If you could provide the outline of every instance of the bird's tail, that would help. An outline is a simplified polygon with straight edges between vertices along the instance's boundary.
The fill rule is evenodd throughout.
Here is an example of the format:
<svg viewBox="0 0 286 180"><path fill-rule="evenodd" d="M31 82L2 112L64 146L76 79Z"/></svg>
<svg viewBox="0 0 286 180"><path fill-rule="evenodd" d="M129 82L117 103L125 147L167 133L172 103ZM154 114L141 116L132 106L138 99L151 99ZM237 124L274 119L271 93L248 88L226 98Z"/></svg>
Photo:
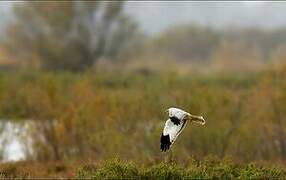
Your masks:
<svg viewBox="0 0 286 180"><path fill-rule="evenodd" d="M204 125L205 123L205 121L203 117L201 116L190 115L191 122L192 121L196 123L200 123L198 124Z"/></svg>

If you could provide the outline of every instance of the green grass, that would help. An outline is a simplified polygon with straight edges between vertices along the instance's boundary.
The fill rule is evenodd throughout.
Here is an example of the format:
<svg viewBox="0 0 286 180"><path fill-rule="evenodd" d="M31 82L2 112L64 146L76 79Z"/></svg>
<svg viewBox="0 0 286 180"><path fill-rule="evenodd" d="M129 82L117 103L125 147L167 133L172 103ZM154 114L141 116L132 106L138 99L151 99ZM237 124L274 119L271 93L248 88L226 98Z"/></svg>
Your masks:
<svg viewBox="0 0 286 180"><path fill-rule="evenodd" d="M53 178L58 179L62 178L89 179L153 179L163 180L170 179L234 179L286 179L286 170L283 164L277 165L262 163L243 163L232 160L230 158L222 159L210 156L200 160L195 160L191 158L185 160L184 162L176 160L155 161L154 159L150 161L132 161L116 158L100 161L89 159L38 162L34 161L18 162L0 164L0 179L11 179L15 178L22 179Z"/></svg>
<svg viewBox="0 0 286 180"><path fill-rule="evenodd" d="M148 166L140 164L141 163L136 164L132 162L125 161L117 159L112 159L96 165L86 165L79 169L77 173L77 178L80 179L88 178L95 179L104 179L102 178L111 179L162 179L235 179L233 178L242 179L286 179L286 170L281 167L275 166L269 166L256 164L252 163L248 164L243 164L235 163L231 161L218 160L212 159L208 159L201 161L191 161L187 163L183 164L172 162L166 162L156 163Z"/></svg>

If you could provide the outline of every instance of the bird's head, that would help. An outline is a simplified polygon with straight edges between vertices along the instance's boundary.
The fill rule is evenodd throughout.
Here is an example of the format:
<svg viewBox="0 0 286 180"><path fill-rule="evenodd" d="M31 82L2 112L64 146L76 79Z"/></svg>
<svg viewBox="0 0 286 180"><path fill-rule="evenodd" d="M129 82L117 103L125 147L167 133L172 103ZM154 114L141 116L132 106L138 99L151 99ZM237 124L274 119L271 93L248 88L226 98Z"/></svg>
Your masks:
<svg viewBox="0 0 286 180"><path fill-rule="evenodd" d="M177 116L179 118L184 115L187 114L189 114L181 109L173 107L170 108L169 107L166 111L166 113L167 113L169 117Z"/></svg>

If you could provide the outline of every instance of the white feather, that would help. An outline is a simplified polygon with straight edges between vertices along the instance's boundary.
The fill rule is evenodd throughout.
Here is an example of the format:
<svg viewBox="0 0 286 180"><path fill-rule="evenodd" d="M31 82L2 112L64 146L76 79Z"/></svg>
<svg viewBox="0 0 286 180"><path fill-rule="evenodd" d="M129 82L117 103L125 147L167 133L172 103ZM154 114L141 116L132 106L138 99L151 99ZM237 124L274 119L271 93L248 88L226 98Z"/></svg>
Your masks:
<svg viewBox="0 0 286 180"><path fill-rule="evenodd" d="M187 122L182 122L187 120L182 120L180 124L178 125L174 125L174 123L169 119L168 119L165 124L165 126L163 130L163 135L166 136L164 135L168 135L170 136L170 140L172 144L185 127Z"/></svg>

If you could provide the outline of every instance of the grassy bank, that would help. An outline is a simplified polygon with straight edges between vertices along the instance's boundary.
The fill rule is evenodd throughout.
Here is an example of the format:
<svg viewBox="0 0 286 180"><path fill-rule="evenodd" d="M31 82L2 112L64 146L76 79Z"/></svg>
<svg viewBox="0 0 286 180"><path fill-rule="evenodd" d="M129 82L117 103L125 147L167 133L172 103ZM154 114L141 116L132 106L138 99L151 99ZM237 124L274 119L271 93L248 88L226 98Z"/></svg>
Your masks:
<svg viewBox="0 0 286 180"><path fill-rule="evenodd" d="M88 165L81 168L77 174L78 179L85 178L91 178L98 179L105 178L109 179L128 178L153 179L184 179L188 178L197 179L231 179L235 178L248 179L269 179L282 178L282 179L286 177L286 173L285 169L277 167L269 167L256 164L238 164L228 160L221 161L213 158L209 158L202 161L195 161L191 159L183 165L179 164L175 162L162 162L158 164L154 164L146 166L140 164L136 164L131 162L121 161L117 159L103 162L102 164L98 165Z"/></svg>
<svg viewBox="0 0 286 180"><path fill-rule="evenodd" d="M237 178L244 179L286 179L286 170L281 166L277 166L258 163L236 163L229 159L220 160L216 158L206 158L200 161L192 159L188 159L183 163L179 163L175 161L157 162L144 162L144 163L128 161L116 159L112 159L98 162L94 162L89 160L85 161L55 162L46 162L45 164L37 162L24 162L4 164L0 165L0 178L21 178L25 179L32 178L48 177L53 178L63 178L90 179L151 179L229 179Z"/></svg>

